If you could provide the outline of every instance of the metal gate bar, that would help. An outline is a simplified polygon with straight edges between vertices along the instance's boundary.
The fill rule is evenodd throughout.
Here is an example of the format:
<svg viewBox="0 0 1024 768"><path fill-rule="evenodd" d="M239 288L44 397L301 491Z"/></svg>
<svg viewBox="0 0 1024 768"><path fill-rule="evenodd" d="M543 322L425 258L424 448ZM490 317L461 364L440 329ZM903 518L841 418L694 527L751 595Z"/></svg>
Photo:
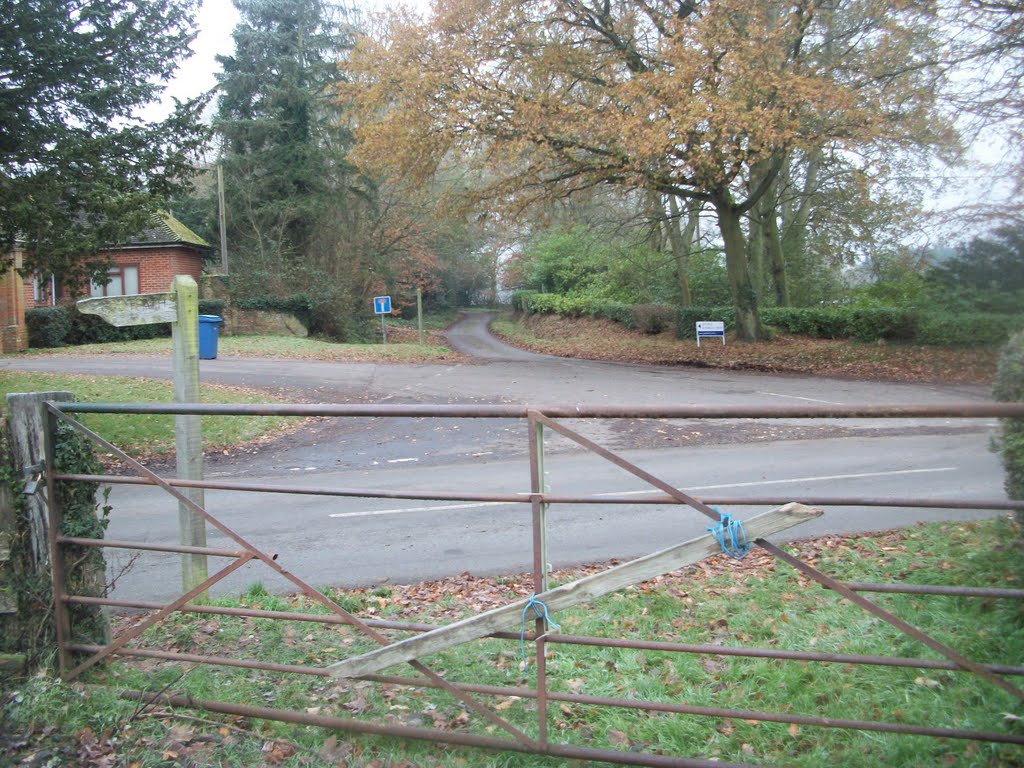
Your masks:
<svg viewBox="0 0 1024 768"><path fill-rule="evenodd" d="M898 734L1015 744L1024 744L1024 735L927 726L904 725L884 722L829 718L749 710L688 705L557 692L548 692L549 700L577 704L709 717L846 729ZM533 689L465 684L460 686L465 690L498 696L516 696L522 698L533 698L537 695ZM365 679L386 684L404 685L412 687L433 687L423 680L393 676L367 675Z"/></svg>
<svg viewBox="0 0 1024 768"><path fill-rule="evenodd" d="M756 539L754 543L824 586L837 592L847 599L949 659L959 666L980 676L1019 699L1024 701L1024 690L994 674L886 610L875 604L808 564L796 558L764 539ZM623 458L559 423L538 413L535 418L560 434L599 455L621 468L661 489L717 522L720 518L718 511L662 481Z"/></svg>
<svg viewBox="0 0 1024 768"><path fill-rule="evenodd" d="M537 750L517 742L470 734L393 725L380 725L364 721L345 719L288 710L283 710L174 696L125 691L123 696L148 703L157 703L180 707L201 708L212 712L369 734L457 744L491 750L512 751L581 760L597 760L608 763L645 766L653 768L760 768L751 764L664 756L647 753L633 753L549 743Z"/></svg>
<svg viewBox="0 0 1024 768"><path fill-rule="evenodd" d="M549 503L646 504L685 503L717 521L718 513L707 504L772 504L793 500L713 499L689 496L552 419L561 418L842 418L1024 417L1024 404L929 406L710 408L700 406L624 408L497 406L204 406L200 404L117 404L47 403L50 412L123 459L145 478L116 478L103 475L46 475L51 498L55 479L159 485L242 546L246 551L172 547L54 537L52 547L55 553L63 543L121 547L239 557L226 571L258 558L334 613L328 616L189 605L192 592L163 607L152 618L109 647L61 642L62 653L77 651L97 654L75 672L112 653L320 676L327 670L296 665L285 665L123 647L138 634L175 610L349 624L382 644L389 643L375 628L429 631L433 625L360 620L282 568L173 488L198 487L227 490L317 495L436 499L531 504L534 535L534 590L543 592L547 573L544 515ZM527 494L460 494L399 492L359 489L306 489L294 486L164 480L82 425L59 412L294 415L443 417L527 419L530 429L531 492ZM177 706L203 706L213 711L248 711L248 716L296 722L328 721L338 728L500 749L641 765L722 766L726 763L553 745L547 739L547 701L677 713L1015 744L1024 744L1024 736L866 721L847 720L564 694L548 690L544 662L545 642L738 656L958 670L979 674L1020 699L1024 692L998 675L1024 675L1024 668L974 663L856 594L854 590L1020 598L1024 591L840 583L760 538L756 543L800 571L953 660L949 661L794 652L568 636L545 636L545 621L538 619L530 640L536 644L537 689L504 688L450 683L415 660L409 663L427 679L366 675L359 679L445 690L513 735L512 741L442 731L382 725L216 702L196 702L184 697L148 697ZM543 426L551 428L664 491L668 495L634 498L557 496L543 492ZM471 693L535 698L538 703L538 739L532 739L470 697ZM1024 509L1024 502L998 500L894 499L831 497L816 503L868 506L914 506L1007 509ZM67 595L54 587L58 604L129 605L148 608L153 605ZM491 636L519 639L518 633L500 632Z"/></svg>
<svg viewBox="0 0 1024 768"><path fill-rule="evenodd" d="M313 496L460 501L488 503L529 503L533 494L487 494L446 491L420 492L357 488L313 488L309 486L163 478L167 485L178 488L197 488L213 490ZM1024 500L987 499L909 498L811 496L795 499L801 503L816 506L853 506L1013 510L1024 509ZM541 500L545 504L632 505L658 505L681 504L679 500L667 495L631 496L577 496L542 493ZM695 496L701 503L733 506L778 506L794 500L790 497L721 497ZM143 477L56 473L56 480L92 482L111 485L159 485Z"/></svg>
<svg viewBox="0 0 1024 768"><path fill-rule="evenodd" d="M170 415L222 415L368 417L469 418L501 418L525 420L531 411L556 419L791 419L962 418L1024 418L1024 403L956 403L941 405L746 406L668 405L646 406L614 406L547 404L522 405L450 404L254 404L52 402L47 405L66 413L153 414Z"/></svg>
<svg viewBox="0 0 1024 768"><path fill-rule="evenodd" d="M727 656L898 667L950 671L965 671L951 661L917 658L861 655L825 652L795 651L765 648L676 643L672 642L590 637L558 633L547 635L547 643L558 644ZM347 624L339 617L329 614L309 614L188 604L181 607L178 611L207 615L217 615L341 625ZM68 604L93 605L148 610L161 608L162 604L143 601L132 601L76 596L64 598ZM365 619L367 624L376 628L413 632L424 632L438 629L440 625ZM1024 676L1024 667L998 664L981 664L986 670L1003 675ZM534 633L494 632L487 638L532 642L536 639ZM308 668L320 673L322 668Z"/></svg>
<svg viewBox="0 0 1024 768"><path fill-rule="evenodd" d="M248 556L243 560L258 559L301 589L306 594L347 620L350 624L381 644L388 645L388 639L320 592L279 565L274 558L257 549L186 496L165 483L158 476L136 460L79 422L60 412L55 405L48 403L47 407L52 414L66 422L80 433L96 442L162 487L190 509L244 548ZM508 732L518 741L526 745L535 745L534 740L507 721L449 684L439 675L416 660L409 663L412 667L438 684L469 707ZM203 592L220 578L219 574L188 593L187 597L176 600L174 606L160 612L159 620L172 612L178 604L182 605ZM106 651L96 655L68 674L71 679L85 669L111 653L133 638L129 637L119 644L111 644ZM223 576L245 563L240 559L223 571ZM63 605L63 586L55 593L55 600L59 605ZM53 480L52 475L47 479L52 486Z"/></svg>

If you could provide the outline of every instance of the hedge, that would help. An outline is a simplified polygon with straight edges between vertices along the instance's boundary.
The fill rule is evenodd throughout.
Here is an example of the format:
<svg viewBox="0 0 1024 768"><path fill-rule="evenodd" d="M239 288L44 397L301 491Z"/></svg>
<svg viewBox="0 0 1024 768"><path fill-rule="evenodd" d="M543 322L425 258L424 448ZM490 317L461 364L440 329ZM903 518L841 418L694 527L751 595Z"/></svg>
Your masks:
<svg viewBox="0 0 1024 768"><path fill-rule="evenodd" d="M29 346L35 348L45 348L151 338L170 335L170 323L122 327L114 327L97 316L81 314L75 307L54 306L27 310L25 315L29 336Z"/></svg>
<svg viewBox="0 0 1024 768"><path fill-rule="evenodd" d="M951 346L967 346L983 344L993 345L1005 343L1013 333L1024 330L1024 315L1004 315L981 313L960 313L956 314L928 313L922 314L916 339L917 343Z"/></svg>
<svg viewBox="0 0 1024 768"><path fill-rule="evenodd" d="M30 346L37 348L52 348L64 346L70 329L70 322L67 310L62 306L55 306L26 310L25 317Z"/></svg>
<svg viewBox="0 0 1024 768"><path fill-rule="evenodd" d="M848 338L868 342L880 339L899 341L909 341L915 338L919 321L918 313L914 310L895 308L859 308L853 307L831 308L799 308L777 307L761 309L760 316L763 323L791 333L819 338Z"/></svg>
<svg viewBox="0 0 1024 768"><path fill-rule="evenodd" d="M200 299L198 303L198 313L201 315L214 315L223 316L226 306L226 301L219 299Z"/></svg>
<svg viewBox="0 0 1024 768"><path fill-rule="evenodd" d="M791 334L830 339L852 339L864 342L881 340L943 346L995 345L1004 343L1011 334L1024 328L1024 315L1006 315L982 313L942 313L900 308L825 307L792 308L787 307L767 307L760 310L762 324ZM632 305L585 297L518 291L512 297L513 308L528 314L556 314L569 317L591 316L605 318L648 333L658 333L674 324L679 338L694 338L697 321L723 321L728 329L735 326L735 310L732 306L692 307L674 310L664 305Z"/></svg>
<svg viewBox="0 0 1024 768"><path fill-rule="evenodd" d="M233 301L233 306L238 309L289 313L294 315L308 327L311 325L314 303L312 298L304 293L286 297L256 296Z"/></svg>
<svg viewBox="0 0 1024 768"><path fill-rule="evenodd" d="M622 324L630 328L635 327L633 305L599 298L575 296L569 296L531 291L518 291L512 295L512 305L516 309L527 314L555 314L567 317L592 317L605 319Z"/></svg>

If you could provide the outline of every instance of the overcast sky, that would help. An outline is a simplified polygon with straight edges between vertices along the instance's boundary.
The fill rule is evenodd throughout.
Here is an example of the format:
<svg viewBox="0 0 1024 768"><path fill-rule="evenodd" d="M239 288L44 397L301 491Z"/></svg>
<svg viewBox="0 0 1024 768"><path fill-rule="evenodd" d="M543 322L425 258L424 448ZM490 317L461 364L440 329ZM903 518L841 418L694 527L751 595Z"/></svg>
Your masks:
<svg viewBox="0 0 1024 768"><path fill-rule="evenodd" d="M215 74L219 69L215 56L233 53L231 33L239 20L239 16L231 0L204 0L196 19L198 34L192 46L194 55L182 64L174 81L168 84L165 96L183 100L197 96L213 88L216 84ZM423 14L429 10L429 0L357 0L357 6L367 12L379 11L387 7L401 4L415 8Z"/></svg>

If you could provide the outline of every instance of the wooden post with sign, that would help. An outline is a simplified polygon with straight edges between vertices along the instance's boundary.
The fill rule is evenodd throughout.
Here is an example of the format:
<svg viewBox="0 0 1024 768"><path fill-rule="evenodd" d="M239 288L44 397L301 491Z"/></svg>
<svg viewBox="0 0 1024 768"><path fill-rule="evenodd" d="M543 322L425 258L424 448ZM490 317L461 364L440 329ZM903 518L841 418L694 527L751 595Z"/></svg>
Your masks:
<svg viewBox="0 0 1024 768"><path fill-rule="evenodd" d="M172 369L175 403L199 403L198 285L191 276L177 275L169 293L84 299L77 302L78 309L84 314L95 314L115 326L126 326L170 322L172 331ZM177 478L187 480L202 480L203 470L201 424L199 415L176 415L175 419ZM179 502L179 521L180 543L185 546L206 547L205 521ZM208 579L207 555L182 554L182 585L186 592ZM188 498L200 507L204 506L204 490L196 488L180 489Z"/></svg>

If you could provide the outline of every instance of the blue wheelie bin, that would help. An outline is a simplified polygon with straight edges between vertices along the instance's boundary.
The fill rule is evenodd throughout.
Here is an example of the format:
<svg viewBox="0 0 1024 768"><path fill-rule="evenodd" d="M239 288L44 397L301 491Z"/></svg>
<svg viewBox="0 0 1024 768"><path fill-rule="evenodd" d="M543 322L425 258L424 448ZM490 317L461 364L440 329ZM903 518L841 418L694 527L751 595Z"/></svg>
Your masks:
<svg viewBox="0 0 1024 768"><path fill-rule="evenodd" d="M198 315L199 329L199 359L216 359L219 334L219 327L223 320L220 316L214 315Z"/></svg>

